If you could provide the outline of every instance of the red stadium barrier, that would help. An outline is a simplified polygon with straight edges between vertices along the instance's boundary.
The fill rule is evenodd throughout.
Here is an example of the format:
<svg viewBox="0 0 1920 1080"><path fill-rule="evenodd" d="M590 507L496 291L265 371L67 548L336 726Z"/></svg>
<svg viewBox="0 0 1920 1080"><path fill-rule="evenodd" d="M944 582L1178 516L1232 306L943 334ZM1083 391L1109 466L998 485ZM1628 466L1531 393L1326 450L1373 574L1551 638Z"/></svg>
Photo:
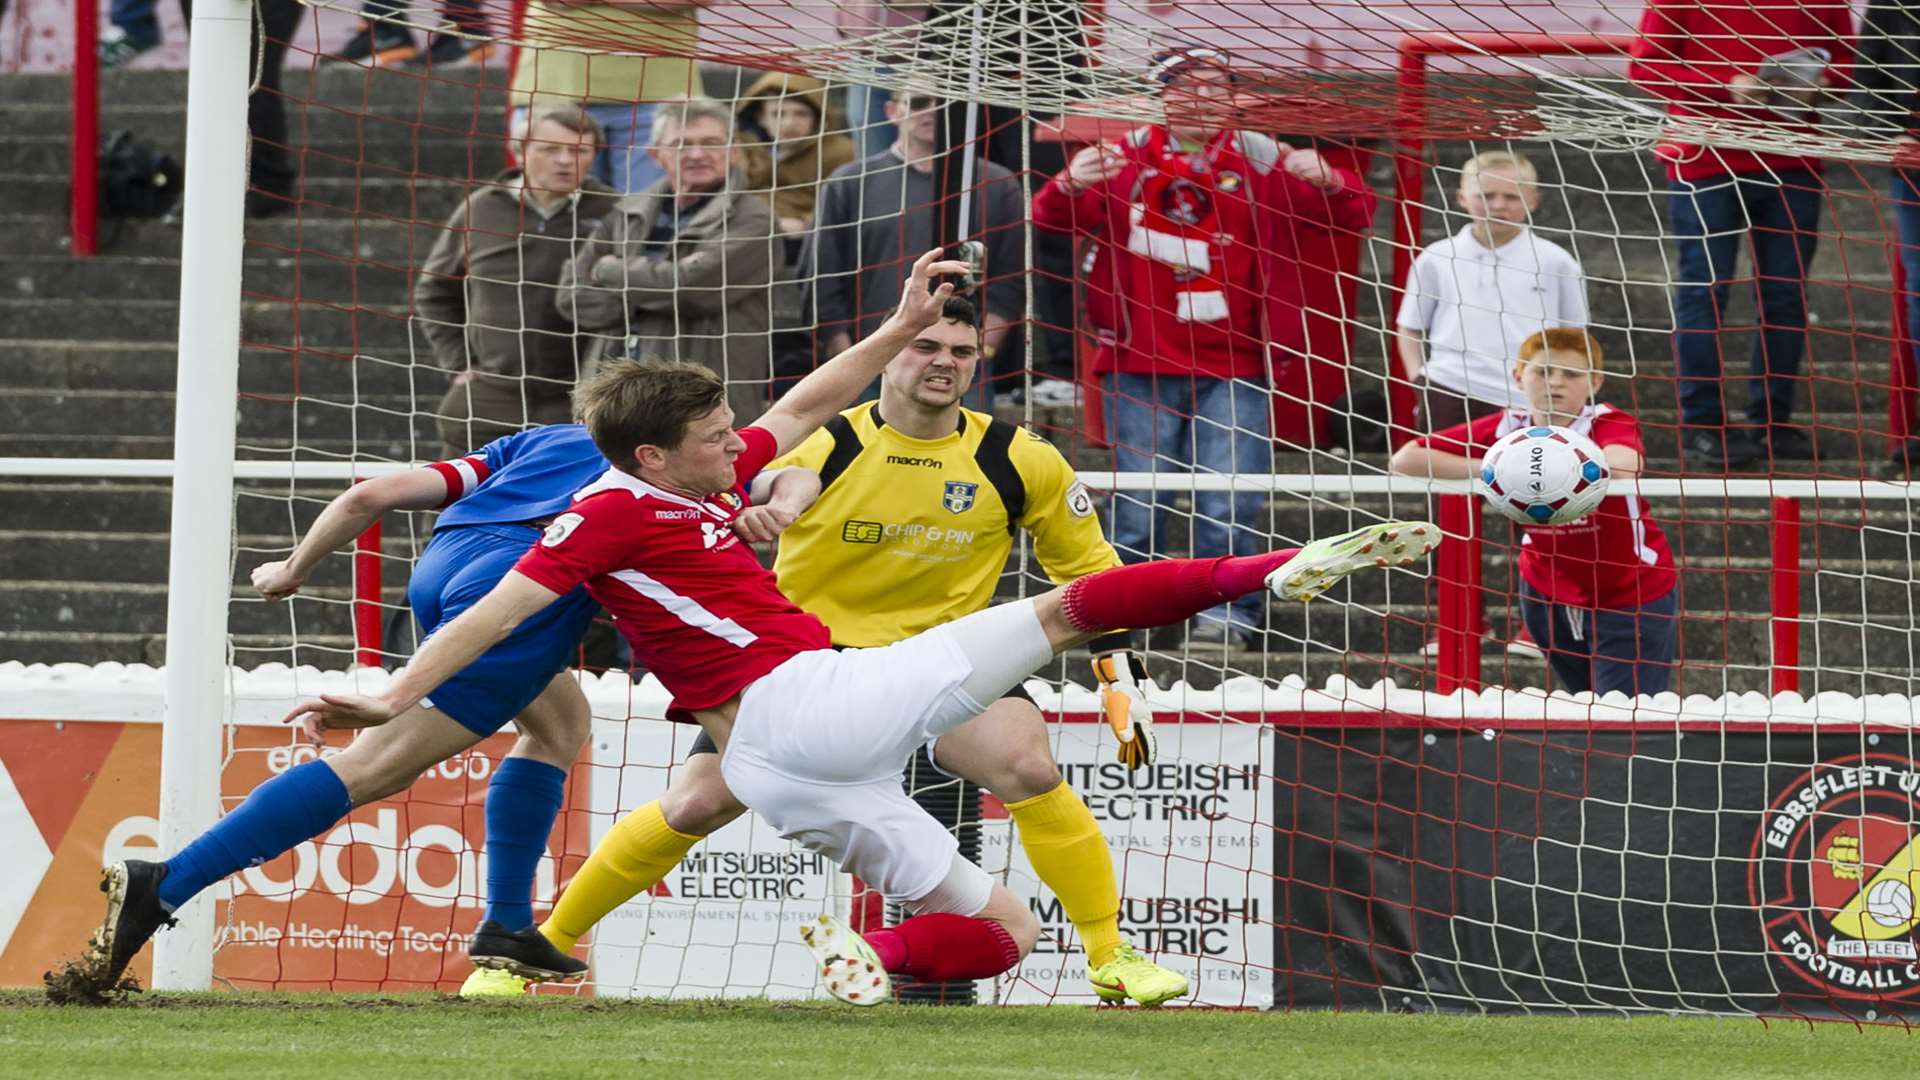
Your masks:
<svg viewBox="0 0 1920 1080"><path fill-rule="evenodd" d="M1399 137L1396 142L1396 183L1394 195L1393 276L1389 286L1394 296L1403 289L1420 244L1423 217L1422 196L1425 179L1427 139L1420 133L1426 127L1428 59L1435 56L1528 55L1624 55L1635 37L1621 34L1465 33L1420 33L1401 36L1398 47ZM1412 437L1412 388L1402 379L1389 380L1390 439L1396 447Z"/></svg>
<svg viewBox="0 0 1920 1080"><path fill-rule="evenodd" d="M354 591L353 607L356 644L356 662L364 666L381 667L383 569L382 564L382 526L377 522L356 539L353 571Z"/></svg>
<svg viewBox="0 0 1920 1080"><path fill-rule="evenodd" d="M98 238L98 193L99 103L97 47L99 12L93 3L74 3L73 8L73 52L70 162L71 178L69 202L70 228L70 252L78 257L96 254Z"/></svg>

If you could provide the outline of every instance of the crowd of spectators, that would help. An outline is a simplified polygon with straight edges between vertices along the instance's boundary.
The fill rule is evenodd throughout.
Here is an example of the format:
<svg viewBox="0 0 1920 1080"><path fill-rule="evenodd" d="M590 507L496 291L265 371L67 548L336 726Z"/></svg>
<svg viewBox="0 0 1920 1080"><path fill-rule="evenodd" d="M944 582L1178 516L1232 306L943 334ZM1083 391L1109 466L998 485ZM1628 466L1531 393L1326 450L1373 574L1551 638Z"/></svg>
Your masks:
<svg viewBox="0 0 1920 1080"><path fill-rule="evenodd" d="M707 364L727 378L741 423L759 414L779 384L866 335L891 306L906 267L941 231L938 120L946 103L926 93L840 92L813 78L768 73L725 101L700 96L692 62L543 49L518 67L515 168L463 201L421 273L415 310L436 362L459 374L441 410L450 451L483 441L499 430L564 418L567 387L591 365L616 357L673 356ZM985 241L979 299L985 356L1006 345L1033 309L1069 310L1085 342L1116 469L1131 472L1265 473L1276 441L1312 444L1312 433L1273 429L1276 365L1311 351L1297 237L1316 229L1357 237L1372 227L1377 200L1361 174L1311 147L1221 125L1237 92L1229 56L1198 46L1156 57L1168 120L1083 149L1033 188L1001 160L972 163L968 235ZM1644 452L1635 418L1592 397L1604 379L1599 343L1587 335L1587 287L1575 256L1530 228L1540 197L1536 167L1521 154L1492 150L1458 164L1461 229L1420 252L1394 318L1390 366L1416 388L1417 456L1394 459L1405 473L1473 458L1482 435L1535 418L1550 383L1587 394L1562 419L1603 433L1637 469ZM1658 153L1670 176L1675 361L1684 453L1690 470L1720 472L1763 455L1792 460L1812 452L1806 433L1790 424L1805 340L1805 288L1823 192L1817 159L1666 143ZM1709 32L1700 0L1652 0L1632 55L1631 78L1678 115L1736 116L1802 124L1843 84L1851 17L1814 5L1731 3L1739 33ZM1721 406L1720 323L1742 237L1753 246L1762 332L1755 335L1745 426L1728 425ZM1526 620L1597 655L1582 628L1605 626L1600 653L1626 640L1666 644L1656 666L1672 660L1672 634L1624 630L1594 593L1528 575ZM651 35L697 35L697 5L602 6L533 2L526 37L565 41L606 12ZM1267 542L1264 495L1198 493L1186 549L1199 556L1253 551ZM1171 555L1165 495L1117 493L1111 504L1112 541L1130 561ZM1190 640L1254 648L1266 621L1258 600L1197 619ZM1035 273L1029 227L1074 245L1071 276ZM854 37L914 17L888 5L841 32ZM1627 618L1671 618L1672 597L1636 594ZM1626 567L1653 565L1640 547L1593 556ZM1791 88L1772 83L1782 55L1802 65ZM1903 172L1894 192L1902 207L1920 203ZM1635 657L1627 681L1662 686ZM1603 546L1646 531L1603 529ZM1522 629L1509 647L1538 654ZM1515 546L1541 550L1530 530Z"/></svg>

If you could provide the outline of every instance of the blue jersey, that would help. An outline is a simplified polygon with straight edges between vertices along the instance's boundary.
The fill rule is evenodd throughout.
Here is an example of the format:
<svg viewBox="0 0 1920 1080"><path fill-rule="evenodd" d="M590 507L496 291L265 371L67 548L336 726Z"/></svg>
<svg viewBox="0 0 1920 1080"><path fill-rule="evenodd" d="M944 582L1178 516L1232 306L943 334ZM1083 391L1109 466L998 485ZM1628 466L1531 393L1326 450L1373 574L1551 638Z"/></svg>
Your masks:
<svg viewBox="0 0 1920 1080"><path fill-rule="evenodd" d="M462 526L511 524L539 521L556 516L571 504L575 492L592 482L610 467L581 424L576 423L538 427L498 439L466 457L428 466L444 476L448 486L448 503L436 522L435 531Z"/></svg>

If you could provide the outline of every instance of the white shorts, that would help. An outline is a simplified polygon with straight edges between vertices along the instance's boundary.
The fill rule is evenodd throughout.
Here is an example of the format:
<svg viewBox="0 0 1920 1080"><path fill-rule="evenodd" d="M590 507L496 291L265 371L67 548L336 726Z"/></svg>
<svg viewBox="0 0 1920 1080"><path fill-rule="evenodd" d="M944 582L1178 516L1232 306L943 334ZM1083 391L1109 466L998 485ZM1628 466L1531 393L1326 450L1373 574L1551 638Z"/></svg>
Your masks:
<svg viewBox="0 0 1920 1080"><path fill-rule="evenodd" d="M796 655L755 682L744 692L720 767L731 792L779 833L833 860L891 898L912 903L936 891L979 899L968 915L984 906L990 882L982 870L957 858L957 838L908 797L903 788L904 765L922 745L980 714L986 705L1052 655L1044 634L1028 603L997 607L882 648L812 651ZM962 864L978 881L947 883Z"/></svg>

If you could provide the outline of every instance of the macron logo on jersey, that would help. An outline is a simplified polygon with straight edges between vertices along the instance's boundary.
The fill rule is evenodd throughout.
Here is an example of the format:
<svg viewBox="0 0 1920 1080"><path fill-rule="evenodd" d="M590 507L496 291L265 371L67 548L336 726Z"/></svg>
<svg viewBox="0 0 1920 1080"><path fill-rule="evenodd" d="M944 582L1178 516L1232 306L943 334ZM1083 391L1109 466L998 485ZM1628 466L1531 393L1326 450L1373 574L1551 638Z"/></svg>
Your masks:
<svg viewBox="0 0 1920 1080"><path fill-rule="evenodd" d="M885 460L887 464L930 468L938 470L944 469L944 464L941 460L931 457L920 457L891 454L887 454Z"/></svg>

